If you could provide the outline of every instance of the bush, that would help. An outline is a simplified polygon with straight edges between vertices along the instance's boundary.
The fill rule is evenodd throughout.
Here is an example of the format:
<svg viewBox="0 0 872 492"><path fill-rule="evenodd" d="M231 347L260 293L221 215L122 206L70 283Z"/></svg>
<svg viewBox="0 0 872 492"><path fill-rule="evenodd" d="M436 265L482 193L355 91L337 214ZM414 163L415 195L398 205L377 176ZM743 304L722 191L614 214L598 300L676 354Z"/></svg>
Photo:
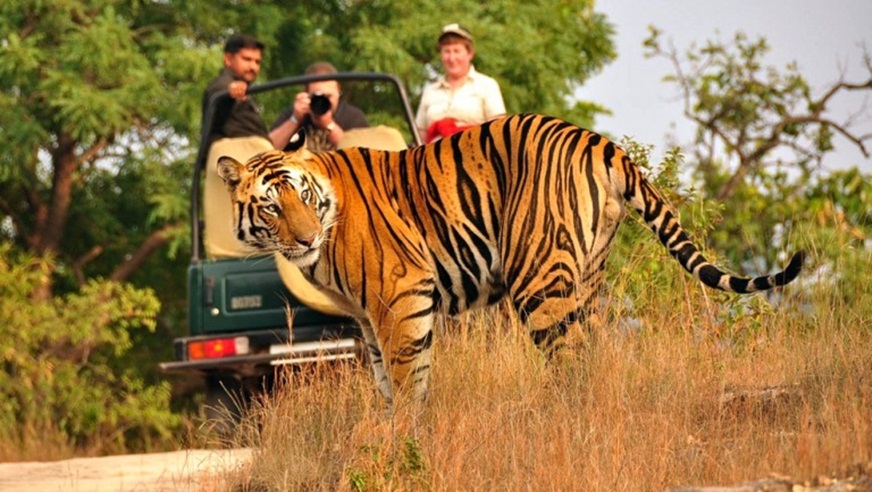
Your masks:
<svg viewBox="0 0 872 492"><path fill-rule="evenodd" d="M118 361L132 348L131 333L137 330L154 330L159 304L153 291L113 282L92 280L77 292L43 302L32 302L28 296L41 277L52 271L50 260L15 253L7 244L0 247L0 406L0 459L41 459L65 457L75 453L114 453L149 449L167 439L181 422L169 410L170 387L165 383L149 387L129 370L118 370Z"/></svg>

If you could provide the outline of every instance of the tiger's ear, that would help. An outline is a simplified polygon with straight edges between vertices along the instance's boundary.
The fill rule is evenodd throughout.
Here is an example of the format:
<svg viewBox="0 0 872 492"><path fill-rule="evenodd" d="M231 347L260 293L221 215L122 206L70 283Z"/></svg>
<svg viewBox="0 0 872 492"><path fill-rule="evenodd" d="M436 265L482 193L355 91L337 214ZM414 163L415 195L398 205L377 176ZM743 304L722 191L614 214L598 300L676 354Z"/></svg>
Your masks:
<svg viewBox="0 0 872 492"><path fill-rule="evenodd" d="M242 179L242 172L245 166L232 157L228 156L222 156L217 161L217 168L218 174L224 182L229 191L234 191Z"/></svg>
<svg viewBox="0 0 872 492"><path fill-rule="evenodd" d="M296 152L305 146L305 129L301 126L294 135L292 135L289 141L287 146L285 147L287 152Z"/></svg>

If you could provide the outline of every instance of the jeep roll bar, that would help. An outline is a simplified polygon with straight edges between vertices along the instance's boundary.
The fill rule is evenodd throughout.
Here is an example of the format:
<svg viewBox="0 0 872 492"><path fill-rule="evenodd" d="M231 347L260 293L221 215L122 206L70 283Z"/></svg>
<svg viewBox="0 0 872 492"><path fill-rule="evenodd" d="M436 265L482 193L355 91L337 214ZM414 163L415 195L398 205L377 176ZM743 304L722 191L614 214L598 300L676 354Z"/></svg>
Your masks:
<svg viewBox="0 0 872 492"><path fill-rule="evenodd" d="M303 85L308 83L328 80L347 81L380 82L388 82L393 84L400 96L404 112L415 146L421 145L422 141L415 124L413 115L405 89L398 77L390 74L371 72L344 72L342 73L296 76L275 80L261 84L253 85L248 88L247 94L255 94L293 85ZM228 91L222 90L211 97L204 112L201 130L200 141L192 178L191 203L190 201L192 261L199 261L204 253L202 243L202 229L200 219L200 186L201 172L205 167L208 154L208 138L212 126L217 99L228 96Z"/></svg>

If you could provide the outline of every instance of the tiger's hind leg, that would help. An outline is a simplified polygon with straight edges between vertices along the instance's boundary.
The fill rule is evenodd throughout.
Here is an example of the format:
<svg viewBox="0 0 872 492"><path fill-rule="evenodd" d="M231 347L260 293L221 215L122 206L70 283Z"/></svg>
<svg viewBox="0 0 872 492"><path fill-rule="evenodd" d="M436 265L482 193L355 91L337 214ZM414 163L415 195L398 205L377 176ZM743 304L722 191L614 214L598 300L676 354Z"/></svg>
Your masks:
<svg viewBox="0 0 872 492"><path fill-rule="evenodd" d="M513 305L530 331L530 336L536 344L548 357L565 347L573 347L585 344L592 329L592 321L597 320L595 299L602 279L602 269L596 269L594 273L583 276L568 274L562 284L551 279L538 279L529 283L527 289L521 290L511 289ZM534 286L549 285L549 289L534 290ZM573 282L576 277L584 280Z"/></svg>
<svg viewBox="0 0 872 492"><path fill-rule="evenodd" d="M367 350L367 354L377 386L386 400L388 406L392 405L393 397L390 379L385 368L383 357L378 341L373 330L372 324L367 320L358 320L362 330Z"/></svg>
<svg viewBox="0 0 872 492"><path fill-rule="evenodd" d="M372 321L374 335L381 358L380 372L378 367L374 366L379 386L384 394L388 389L393 398L393 405L424 402L428 389L436 305L432 293L433 282L427 276L423 281L414 284L415 288L409 290L397 289L396 294L380 292L381 303L372 306L369 313Z"/></svg>
<svg viewBox="0 0 872 492"><path fill-rule="evenodd" d="M600 292L607 258L623 213L623 202L620 196L612 196L609 186L610 177L596 174L598 167L588 162L595 175L592 181L574 175L566 178L588 183L585 190L597 190L596 195L580 189L574 201L561 196L540 198L545 210L535 217L529 215L537 209L531 206L512 219L520 223L534 223L548 234L534 234L534 240L521 245L509 236L503 237L501 247L503 264L509 280L509 292L515 308L529 327L531 336L539 348L550 355L563 346L586 345L593 328L602 322L597 312L595 300Z"/></svg>
<svg viewBox="0 0 872 492"><path fill-rule="evenodd" d="M573 346L577 344L581 334L586 333L588 326L587 322L590 313L587 309L581 308L573 312L568 313L566 317L555 322L549 326L543 329L530 328L530 335L537 347L544 353L550 356L562 349L568 346Z"/></svg>
<svg viewBox="0 0 872 492"><path fill-rule="evenodd" d="M529 328L530 336L539 349L549 357L564 348L577 346L585 340L590 328L589 321L592 314L592 308L572 299L562 298L546 298L538 308L532 311L528 311L522 306L530 303L515 303L522 320Z"/></svg>
<svg viewBox="0 0 872 492"><path fill-rule="evenodd" d="M396 314L375 330L385 361L387 376L385 380L391 390L395 402L401 399L405 402L422 402L426 398L428 390L435 316L431 314L421 316L420 312L406 312Z"/></svg>

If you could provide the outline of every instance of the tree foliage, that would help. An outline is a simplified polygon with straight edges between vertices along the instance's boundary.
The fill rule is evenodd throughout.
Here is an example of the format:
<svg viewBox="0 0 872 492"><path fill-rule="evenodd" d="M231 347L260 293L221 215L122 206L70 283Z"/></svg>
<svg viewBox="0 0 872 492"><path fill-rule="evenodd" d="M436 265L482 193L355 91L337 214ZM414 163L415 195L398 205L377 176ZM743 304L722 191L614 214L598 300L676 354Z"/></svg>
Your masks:
<svg viewBox="0 0 872 492"><path fill-rule="evenodd" d="M613 30L602 14L595 13L591 1L574 2L543 0L520 2L512 0L472 3L459 0L429 1L411 3L399 1L354 3L342 16L332 11L322 29L316 29L303 44L317 47L305 62L320 58L336 60L346 69L385 71L398 74L407 84L414 96L418 95L424 84L441 70L436 41L442 25L451 22L461 23L472 31L476 39L476 68L499 80L509 113L536 111L561 116L584 125L591 125L595 107L592 103L569 104L574 90L614 58Z"/></svg>
<svg viewBox="0 0 872 492"><path fill-rule="evenodd" d="M132 449L146 449L167 439L179 424L179 418L169 412L169 384L146 385L134 369L120 362L133 347L133 334L139 330L154 330L159 304L153 292L118 283L90 280L78 293L55 297L49 302L27 303L31 291L52 268L47 261L12 253L9 246L0 246L0 361L4 370L0 372L0 440L8 446L23 445L29 442L56 442L72 451L80 449L116 452Z"/></svg>
<svg viewBox="0 0 872 492"><path fill-rule="evenodd" d="M856 147L868 158L871 135L859 135L851 130L851 116L845 121L835 121L829 111L833 99L845 93L856 91L872 92L872 61L867 54L864 60L869 75L866 80L847 82L843 77L817 95L793 62L782 70L764 64L764 58L769 49L765 38L750 39L742 33L736 33L731 44L708 40L701 46L692 45L682 58L675 47L663 47L659 31L652 27L650 37L644 42L648 56L666 57L673 65L675 73L665 79L679 86L684 102L684 115L698 126L694 152L702 181L720 201L732 197L741 185L766 172L766 168L782 163L805 177L812 173L826 153L833 150L836 136L840 136ZM864 105L857 109L857 115L870 109Z"/></svg>
<svg viewBox="0 0 872 492"><path fill-rule="evenodd" d="M830 108L835 97L872 92L872 62L866 53L863 59L868 79L848 82L843 76L830 86L815 91L794 63L780 69L764 64L769 48L765 38L752 39L739 32L730 42L710 41L691 45L682 55L674 46L663 42L661 32L653 27L645 45L649 56L664 57L673 64L673 74L665 79L679 88L683 100L685 116L696 125L696 139L686 151L688 166L692 172L691 187L713 201L718 209L713 219L717 224L708 239L716 250L726 252L731 260L745 272L758 274L778 268L785 248L814 247L811 240L793 240L793 234L802 224L818 220L813 210L825 200L833 210L852 211L841 216L850 221L855 231L869 231L869 216L857 206L858 197L845 193L845 188L867 189L870 177L857 171L822 173L820 165L823 156L832 151L837 141L855 146L868 158L872 135L857 134L852 127L856 114L841 121L834 119ZM857 107L857 115L870 109L862 103Z"/></svg>
<svg viewBox="0 0 872 492"><path fill-rule="evenodd" d="M163 174L168 164L185 158L185 147L173 142L195 134L201 81L213 64L209 50L188 48L195 19L181 19L164 5L116 2L12 2L0 6L0 52L0 74L6 82L0 95L0 131L8 144L2 156L0 212L4 219L3 238L38 255L53 255L68 273L82 273L84 265L95 260L102 252L117 247L116 238L133 239L121 256L99 259L119 266L152 236L163 234L167 242L183 225L182 206L156 207L161 191L141 197L150 222L124 223L113 239L99 232L100 219L117 213L105 205L103 191L90 185L103 182L103 177L131 164L131 159L152 166L152 170ZM33 297L44 300L51 296L51 282L38 284ZM116 195L129 194L132 190L120 190L116 183L107 190ZM176 185L177 200L184 200ZM115 223L123 223L126 218L121 215ZM96 269L105 275L106 265Z"/></svg>
<svg viewBox="0 0 872 492"><path fill-rule="evenodd" d="M183 166L191 161L192 146L197 144L202 89L220 67L222 41L232 32L248 32L261 38L267 46L262 80L298 74L313 60L328 59L344 70L387 71L399 75L408 85L414 101L424 82L439 70L435 42L440 26L449 21L465 22L478 36L478 67L500 80L511 112L536 110L565 116L588 124L597 108L589 103L569 104L572 90L614 57L611 28L602 15L593 12L592 3L543 0L528 2L503 1L469 5L460 1L438 2L285 2L61 2L44 2L6 2L0 9L0 74L5 82L0 95L0 128L8 149L0 158L0 213L5 221L0 235L22 248L37 254L53 254L62 268L53 275L65 285L76 285L92 275L108 275L117 280L129 279L153 253L168 244L183 247L187 224L184 187L167 179L160 187L136 185L139 179L158 185L157 175L169 173L173 180L184 182ZM133 201L123 215L103 200L107 193ZM46 284L33 295L43 300L51 296L51 284ZM266 100L276 113L290 101ZM445 19L444 12L463 12L457 18ZM114 188L104 185L114 177Z"/></svg>

